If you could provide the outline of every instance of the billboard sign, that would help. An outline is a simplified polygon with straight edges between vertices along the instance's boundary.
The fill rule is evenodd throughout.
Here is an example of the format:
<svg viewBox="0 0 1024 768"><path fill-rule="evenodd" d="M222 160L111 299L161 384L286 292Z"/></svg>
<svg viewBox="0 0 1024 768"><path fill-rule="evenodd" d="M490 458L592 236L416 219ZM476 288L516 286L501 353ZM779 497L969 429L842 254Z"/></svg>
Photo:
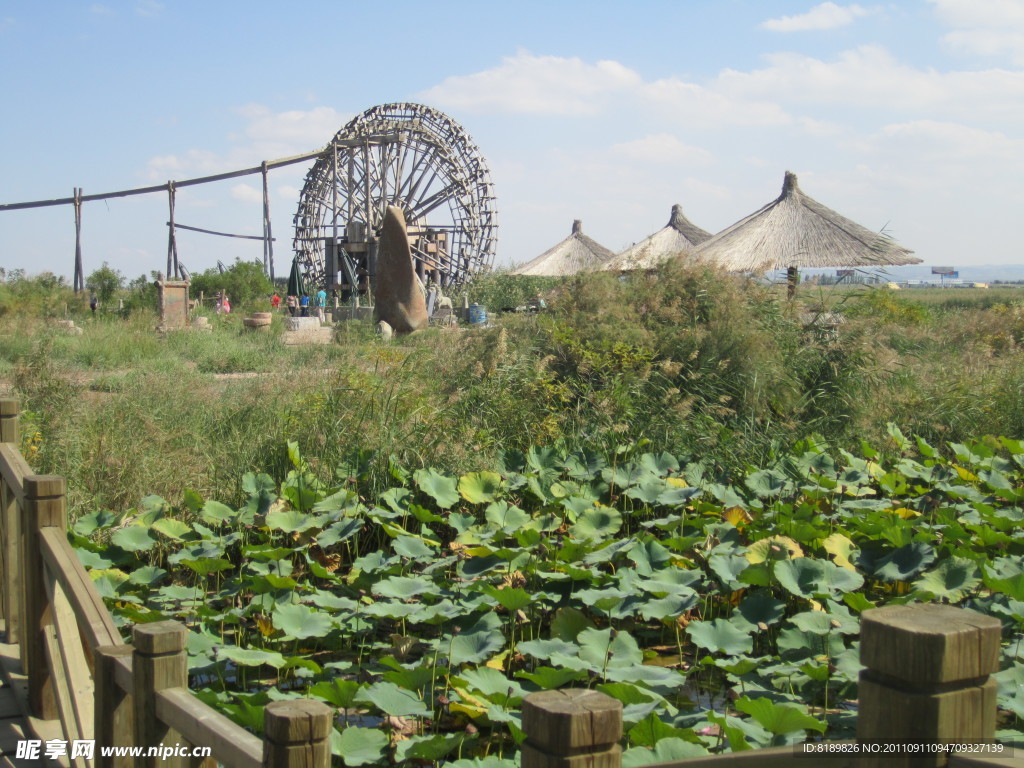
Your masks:
<svg viewBox="0 0 1024 768"><path fill-rule="evenodd" d="M856 271L852 269L836 269L836 277L842 278L847 277L853 277Z"/></svg>
<svg viewBox="0 0 1024 768"><path fill-rule="evenodd" d="M958 274L954 267L932 267L930 272L934 275L952 276Z"/></svg>

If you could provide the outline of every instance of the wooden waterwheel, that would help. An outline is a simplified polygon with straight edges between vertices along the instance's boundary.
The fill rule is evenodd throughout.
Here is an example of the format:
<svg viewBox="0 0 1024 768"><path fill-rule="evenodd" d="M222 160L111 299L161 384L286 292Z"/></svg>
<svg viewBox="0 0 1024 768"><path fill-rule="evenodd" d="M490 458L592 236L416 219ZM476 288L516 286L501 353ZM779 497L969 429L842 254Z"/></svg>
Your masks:
<svg viewBox="0 0 1024 768"><path fill-rule="evenodd" d="M420 278L446 285L462 283L473 273L490 268L495 257L497 222L493 187L485 160L462 126L444 114L427 106L410 103L394 103L373 107L350 121L336 134L307 174L295 218L295 253L311 282L339 290L343 296L368 289L376 274L376 247L387 205L399 206L405 214L415 266Z"/></svg>

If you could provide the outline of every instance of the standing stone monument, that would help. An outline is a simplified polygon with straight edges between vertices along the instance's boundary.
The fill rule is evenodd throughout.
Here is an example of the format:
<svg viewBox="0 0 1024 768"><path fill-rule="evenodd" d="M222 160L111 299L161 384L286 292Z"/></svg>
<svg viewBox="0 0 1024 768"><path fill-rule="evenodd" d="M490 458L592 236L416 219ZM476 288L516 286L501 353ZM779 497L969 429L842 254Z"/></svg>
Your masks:
<svg viewBox="0 0 1024 768"><path fill-rule="evenodd" d="M402 210L395 206L388 206L384 217L377 260L376 279L374 286L375 313L377 321L384 321L398 334L407 334L426 328L429 322L424 295L414 268L406 224Z"/></svg>
<svg viewBox="0 0 1024 768"><path fill-rule="evenodd" d="M158 290L158 303L160 318L158 330L162 332L187 327L189 320L188 302L190 281L157 280L155 284Z"/></svg>

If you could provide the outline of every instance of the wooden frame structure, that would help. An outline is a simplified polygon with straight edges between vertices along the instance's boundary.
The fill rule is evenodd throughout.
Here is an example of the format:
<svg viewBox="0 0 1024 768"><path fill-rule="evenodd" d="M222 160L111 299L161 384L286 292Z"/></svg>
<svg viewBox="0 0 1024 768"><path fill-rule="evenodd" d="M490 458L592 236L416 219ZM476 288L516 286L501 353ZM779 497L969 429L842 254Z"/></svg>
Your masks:
<svg viewBox="0 0 1024 768"><path fill-rule="evenodd" d="M387 206L401 207L408 227L414 263L421 280L430 277L443 285L463 283L472 273L492 267L498 237L494 190L486 162L465 130L447 115L421 104L395 103L372 107L341 128L307 174L295 219L294 250L310 280L322 286L340 288L344 295L366 290L375 277L377 244Z"/></svg>

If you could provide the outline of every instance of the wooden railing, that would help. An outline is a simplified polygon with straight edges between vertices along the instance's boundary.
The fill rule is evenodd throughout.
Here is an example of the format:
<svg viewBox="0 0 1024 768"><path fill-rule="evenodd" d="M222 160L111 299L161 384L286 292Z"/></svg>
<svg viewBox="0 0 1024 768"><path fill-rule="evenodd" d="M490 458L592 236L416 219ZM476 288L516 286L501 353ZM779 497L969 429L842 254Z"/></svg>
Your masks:
<svg viewBox="0 0 1024 768"><path fill-rule="evenodd" d="M74 768L138 766L257 768L264 766L323 768L329 765L333 712L325 703L307 699L273 702L266 707L263 741L201 702L189 690L185 626L169 621L134 626L132 644L124 643L110 614L67 540L65 485L62 477L34 475L18 450L18 401L0 398L0 588L8 643L20 643L22 667L28 681L29 714L45 723L58 724L64 740L93 739L97 744L95 761L75 758ZM789 767L795 760L838 768L949 766L953 768L1024 768L1024 757L900 751L900 745L991 744L996 724L996 683L990 676L998 670L1002 626L996 618L944 605L912 604L864 611L861 627L861 672L857 742L833 743L829 757L789 746L703 757L662 764L661 768ZM594 690L567 689L530 694L523 703L522 768L621 768L622 704ZM206 762L184 756L103 757L100 747L160 747L207 746L213 751Z"/></svg>
<svg viewBox="0 0 1024 768"><path fill-rule="evenodd" d="M267 706L262 741L201 701L188 690L187 631L182 624L167 621L134 626L132 643L127 645L68 541L64 478L34 474L19 451L18 400L0 398L0 589L8 643L20 645L22 673L27 677L29 721L47 732L39 738L57 738L66 742L95 740L94 759L67 756L74 768L105 768L158 765L173 768L223 765L227 768L326 768L330 763L331 708L316 700L275 701ZM164 748L151 755L116 757L102 754L102 747ZM211 756L204 761L187 755L193 746L211 749Z"/></svg>

